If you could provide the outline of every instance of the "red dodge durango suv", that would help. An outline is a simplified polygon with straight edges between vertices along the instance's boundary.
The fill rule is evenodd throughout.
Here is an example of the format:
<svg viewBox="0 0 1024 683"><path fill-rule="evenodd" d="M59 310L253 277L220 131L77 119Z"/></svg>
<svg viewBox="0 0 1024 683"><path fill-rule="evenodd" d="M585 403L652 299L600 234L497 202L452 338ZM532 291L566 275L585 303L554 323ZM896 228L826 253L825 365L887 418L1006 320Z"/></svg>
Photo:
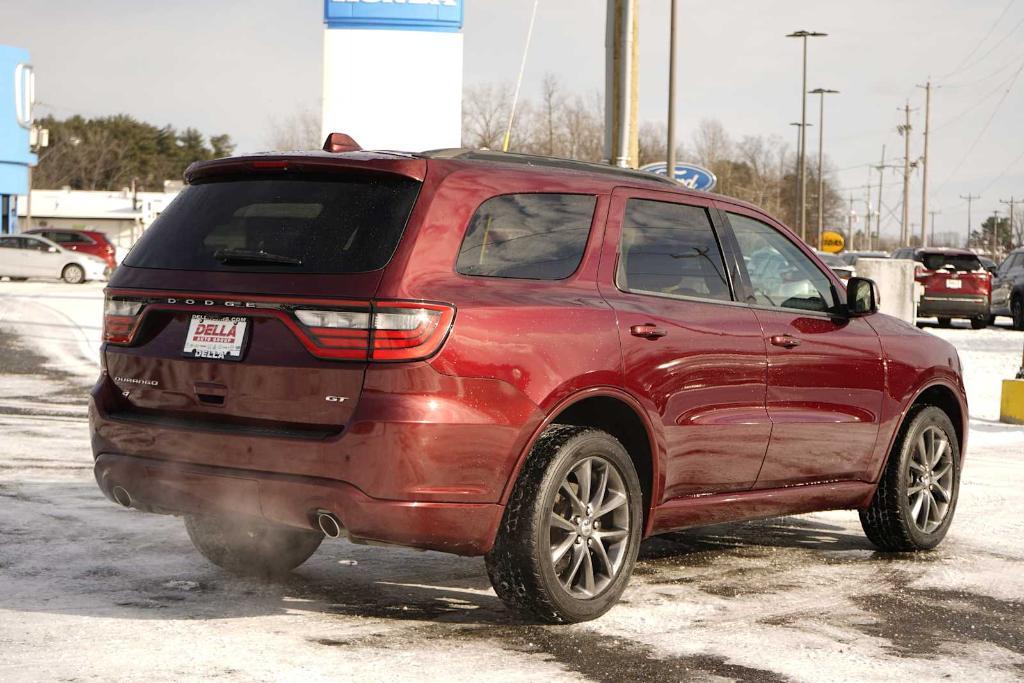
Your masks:
<svg viewBox="0 0 1024 683"><path fill-rule="evenodd" d="M876 311L875 285L858 277L845 285L781 224L751 205L685 188L654 175L594 164L483 151L443 150L414 154L362 151L347 136L332 134L322 152L257 155L196 163L186 171L187 187L137 243L106 289L102 374L92 391L90 413L96 479L105 496L127 508L180 515L196 548L213 563L233 571L282 572L304 563L327 536L484 556L493 588L511 610L542 622L574 622L598 617L616 602L630 577L642 538L681 528L830 509L857 509L867 536L884 551L934 548L948 531L956 504L968 415L958 356L951 344Z"/></svg>

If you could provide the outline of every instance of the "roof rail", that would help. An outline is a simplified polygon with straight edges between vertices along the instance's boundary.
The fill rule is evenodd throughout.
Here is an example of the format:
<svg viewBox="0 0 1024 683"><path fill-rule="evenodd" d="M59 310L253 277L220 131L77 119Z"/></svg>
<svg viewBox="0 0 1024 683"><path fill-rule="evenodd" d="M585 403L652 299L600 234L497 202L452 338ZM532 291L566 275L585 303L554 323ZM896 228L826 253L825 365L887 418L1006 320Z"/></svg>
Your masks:
<svg viewBox="0 0 1024 683"><path fill-rule="evenodd" d="M475 161L487 161L522 165L541 168L554 168L617 176L639 181L657 182L678 188L682 187L673 180L653 173L592 162L545 156L503 152L490 150L479 150L463 148L446 148L425 151L417 155L429 159L455 159Z"/></svg>

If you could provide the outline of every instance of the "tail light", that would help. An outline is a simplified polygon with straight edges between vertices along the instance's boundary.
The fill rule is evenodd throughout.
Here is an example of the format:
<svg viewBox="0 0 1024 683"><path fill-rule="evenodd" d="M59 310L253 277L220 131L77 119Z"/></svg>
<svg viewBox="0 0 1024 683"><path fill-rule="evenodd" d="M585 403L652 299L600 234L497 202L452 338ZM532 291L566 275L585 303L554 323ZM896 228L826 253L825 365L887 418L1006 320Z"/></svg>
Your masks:
<svg viewBox="0 0 1024 683"><path fill-rule="evenodd" d="M446 338L454 319L455 309L451 305L408 301L344 301L326 300L308 304L303 300L283 301L266 297L250 297L248 302L206 297L202 295L177 295L169 297L154 297L138 290L109 291L105 300L103 340L111 344L128 345L133 343L143 320L150 311L161 310L231 315L242 313L256 317L275 317L289 328L312 355L324 359L374 361L409 361L425 359L437 352Z"/></svg>
<svg viewBox="0 0 1024 683"><path fill-rule="evenodd" d="M454 317L454 308L445 305L410 302L375 302L371 310L355 311L342 311L327 309L299 309L294 312L296 317L315 346L309 350L316 355L323 357L388 361L408 361L426 358L434 354L444 341Z"/></svg>
<svg viewBox="0 0 1024 683"><path fill-rule="evenodd" d="M107 296L104 305L103 341L111 343L124 345L131 344L141 318L141 314L144 304L140 301Z"/></svg>

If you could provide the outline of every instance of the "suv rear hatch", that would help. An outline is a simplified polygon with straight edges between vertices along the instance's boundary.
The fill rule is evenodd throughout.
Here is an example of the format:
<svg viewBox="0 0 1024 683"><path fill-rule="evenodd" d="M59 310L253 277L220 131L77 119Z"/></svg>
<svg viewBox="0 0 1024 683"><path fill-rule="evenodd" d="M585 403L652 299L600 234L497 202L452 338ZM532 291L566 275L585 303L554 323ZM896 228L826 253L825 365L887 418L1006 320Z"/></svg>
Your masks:
<svg viewBox="0 0 1024 683"><path fill-rule="evenodd" d="M919 262L914 278L923 285L927 294L949 296L958 295L989 296L992 277L984 268L976 255L965 253L948 253L936 251L921 250L915 253L915 260Z"/></svg>
<svg viewBox="0 0 1024 683"><path fill-rule="evenodd" d="M412 360L433 353L443 339L454 313L449 307L416 302L374 301L382 273L400 240L419 193L423 173L390 173L354 168L295 168L301 163L263 160L274 165L248 172L237 163L222 163L219 173L200 174L163 213L128 255L107 291L103 360L117 397L107 409L110 418L162 426L289 438L322 439L342 433L356 408L368 361ZM254 461L246 466L273 472L287 463ZM155 457L189 458L180 454L161 454L158 442Z"/></svg>

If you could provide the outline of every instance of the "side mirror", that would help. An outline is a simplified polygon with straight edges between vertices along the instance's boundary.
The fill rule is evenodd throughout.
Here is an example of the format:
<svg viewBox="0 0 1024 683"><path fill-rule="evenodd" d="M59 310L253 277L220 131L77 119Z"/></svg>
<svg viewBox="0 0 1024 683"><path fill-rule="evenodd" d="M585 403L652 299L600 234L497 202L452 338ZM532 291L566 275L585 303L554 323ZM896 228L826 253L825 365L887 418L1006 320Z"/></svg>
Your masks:
<svg viewBox="0 0 1024 683"><path fill-rule="evenodd" d="M58 253L58 248L53 246L49 246L46 250L49 253Z"/></svg>
<svg viewBox="0 0 1024 683"><path fill-rule="evenodd" d="M847 283L847 312L850 317L859 317L874 314L878 309L879 297L877 285L872 279L858 277L851 277Z"/></svg>

